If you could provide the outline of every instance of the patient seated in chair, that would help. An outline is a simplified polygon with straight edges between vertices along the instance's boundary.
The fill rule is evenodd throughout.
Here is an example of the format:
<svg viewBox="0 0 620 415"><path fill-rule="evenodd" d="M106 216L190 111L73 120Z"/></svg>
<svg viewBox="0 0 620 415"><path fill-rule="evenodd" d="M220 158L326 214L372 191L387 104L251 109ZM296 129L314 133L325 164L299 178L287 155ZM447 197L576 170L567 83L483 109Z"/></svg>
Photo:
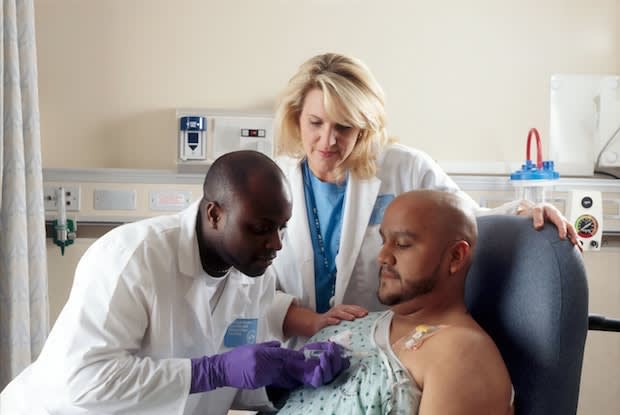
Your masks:
<svg viewBox="0 0 620 415"><path fill-rule="evenodd" d="M326 327L314 336L303 349L310 360L321 350L313 350L312 341L331 340L344 345L351 358L351 366L331 383L316 389L304 388L294 391L281 406L281 414L512 414L514 395L508 371L494 342L468 313L464 301L464 285L477 235L476 219L463 200L451 193L434 191L415 191L400 195L387 207L380 229L383 245L378 257L380 265L379 300L392 308L384 312L372 312L363 318Z"/></svg>

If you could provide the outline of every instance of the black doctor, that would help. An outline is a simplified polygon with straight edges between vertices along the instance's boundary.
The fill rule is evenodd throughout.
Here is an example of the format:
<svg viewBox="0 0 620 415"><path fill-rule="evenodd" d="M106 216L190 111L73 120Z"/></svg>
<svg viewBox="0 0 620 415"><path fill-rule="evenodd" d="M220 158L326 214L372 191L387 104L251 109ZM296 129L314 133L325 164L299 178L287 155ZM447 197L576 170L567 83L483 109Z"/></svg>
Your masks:
<svg viewBox="0 0 620 415"><path fill-rule="evenodd" d="M97 240L82 257L77 267L70 296L50 334L39 358L10 383L0 396L0 408L7 413L39 413L226 414L230 408L268 409L270 405L263 387L268 385L289 388L305 385L318 386L330 381L349 364L338 345L330 343L310 344L306 348L319 349L318 357L305 358L304 350L296 351L280 347L282 319L270 319L268 309L275 296L275 279L268 267L282 246L283 233L292 210L291 192L285 176L275 163L265 155L251 150L225 154L213 162L205 178L202 197L180 213L147 219L118 227Z"/></svg>

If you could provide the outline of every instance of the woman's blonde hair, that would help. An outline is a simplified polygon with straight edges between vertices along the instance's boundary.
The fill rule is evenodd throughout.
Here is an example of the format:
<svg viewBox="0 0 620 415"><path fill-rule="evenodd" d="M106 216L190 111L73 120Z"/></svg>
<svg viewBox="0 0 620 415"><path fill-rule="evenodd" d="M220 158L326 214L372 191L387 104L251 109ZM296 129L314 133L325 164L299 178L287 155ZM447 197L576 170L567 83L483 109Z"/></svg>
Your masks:
<svg viewBox="0 0 620 415"><path fill-rule="evenodd" d="M335 173L337 177L343 177L347 169L355 176L361 178L370 178L376 174L376 156L380 150L389 140L385 126L386 119L384 105L384 92L366 65L356 58L330 53L314 56L300 66L299 70L290 80L280 99L275 117L274 132L278 154L299 158L305 157L300 135L299 118L303 108L304 100L309 91L318 88L323 92L325 109L332 122L359 128L360 132L352 152Z"/></svg>

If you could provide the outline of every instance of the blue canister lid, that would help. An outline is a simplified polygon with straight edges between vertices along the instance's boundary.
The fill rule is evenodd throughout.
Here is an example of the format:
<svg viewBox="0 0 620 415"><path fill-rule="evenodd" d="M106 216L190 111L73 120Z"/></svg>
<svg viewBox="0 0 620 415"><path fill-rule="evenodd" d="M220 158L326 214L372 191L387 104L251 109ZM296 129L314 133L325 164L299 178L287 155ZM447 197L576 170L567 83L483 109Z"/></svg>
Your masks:
<svg viewBox="0 0 620 415"><path fill-rule="evenodd" d="M189 130L194 131L205 131L206 127L205 117L197 116L185 116L180 118L180 130L185 131Z"/></svg>
<svg viewBox="0 0 620 415"><path fill-rule="evenodd" d="M522 165L520 170L513 172L510 176L510 180L554 180L559 179L560 176L558 172L554 170L554 162L550 160L544 161L542 163L542 167L540 170L532 160L526 160L525 164Z"/></svg>

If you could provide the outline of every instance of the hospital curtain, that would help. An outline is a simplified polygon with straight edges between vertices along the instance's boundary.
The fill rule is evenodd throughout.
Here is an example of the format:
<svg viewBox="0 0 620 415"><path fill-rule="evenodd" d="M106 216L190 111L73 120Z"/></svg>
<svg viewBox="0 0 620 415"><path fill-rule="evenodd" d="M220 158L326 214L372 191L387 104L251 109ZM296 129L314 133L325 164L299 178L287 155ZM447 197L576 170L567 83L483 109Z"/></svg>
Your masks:
<svg viewBox="0 0 620 415"><path fill-rule="evenodd" d="M45 236L45 222L43 202L41 151L33 0L0 0L2 4L0 11L0 106L2 117L0 125L0 390L39 354L48 332L49 322Z"/></svg>

